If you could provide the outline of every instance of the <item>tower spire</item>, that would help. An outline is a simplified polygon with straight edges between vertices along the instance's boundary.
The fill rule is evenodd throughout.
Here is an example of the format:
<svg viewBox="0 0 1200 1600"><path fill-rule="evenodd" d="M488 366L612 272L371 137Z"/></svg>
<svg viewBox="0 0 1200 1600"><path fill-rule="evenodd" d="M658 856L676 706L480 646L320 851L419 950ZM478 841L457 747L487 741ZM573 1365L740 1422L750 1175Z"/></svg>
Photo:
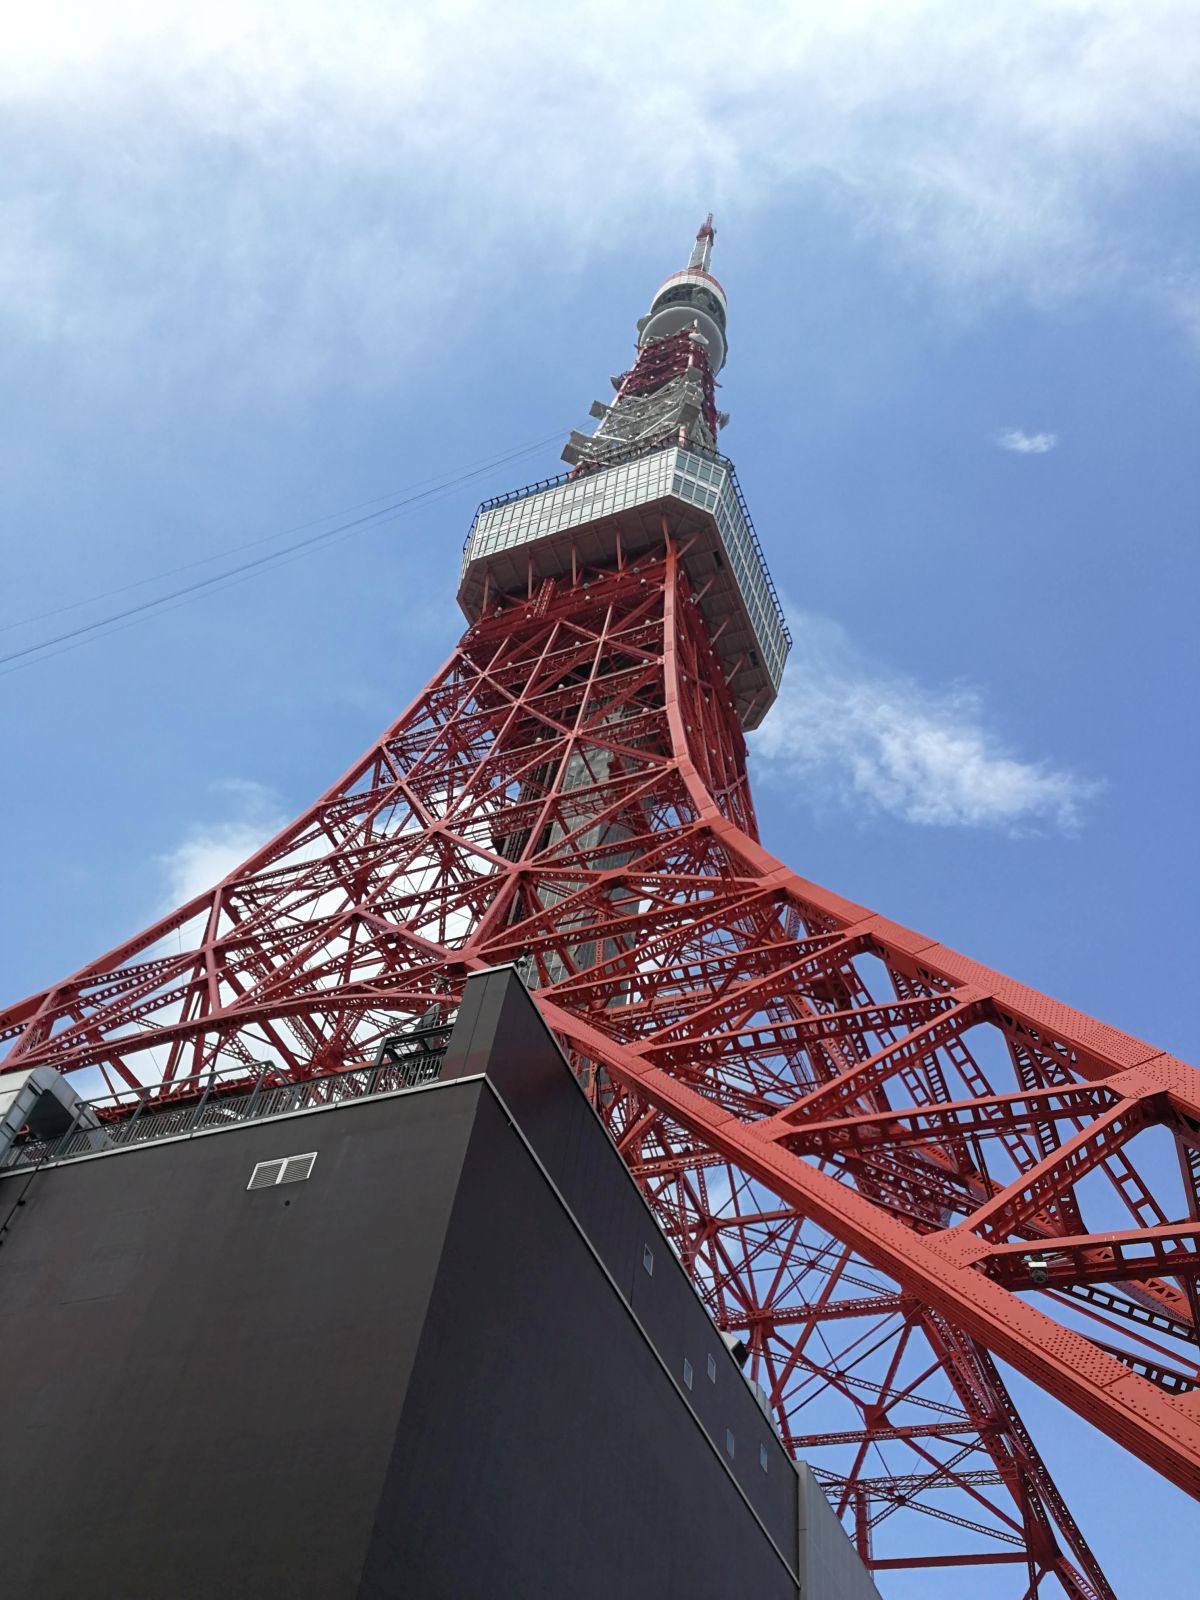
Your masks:
<svg viewBox="0 0 1200 1600"><path fill-rule="evenodd" d="M668 441L714 451L718 429L729 419L716 406L715 383L727 357L727 303L724 288L708 271L715 234L711 211L697 232L687 266L665 278L653 298L648 313L637 322L638 352L633 366L611 380L617 396L611 404L596 400L590 409L598 424L590 437L573 431L562 456L579 470L609 464L639 450Z"/></svg>
<svg viewBox="0 0 1200 1600"><path fill-rule="evenodd" d="M710 210L705 221L697 232L688 264L688 269L707 273L715 237L715 230L713 226L713 215Z"/></svg>

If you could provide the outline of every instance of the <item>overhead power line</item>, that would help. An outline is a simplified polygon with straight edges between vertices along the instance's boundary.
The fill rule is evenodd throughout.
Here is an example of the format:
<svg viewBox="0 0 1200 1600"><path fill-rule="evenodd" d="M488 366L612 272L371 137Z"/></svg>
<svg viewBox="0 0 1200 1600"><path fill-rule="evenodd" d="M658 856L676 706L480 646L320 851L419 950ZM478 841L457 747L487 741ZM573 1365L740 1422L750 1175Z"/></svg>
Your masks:
<svg viewBox="0 0 1200 1600"><path fill-rule="evenodd" d="M207 592L217 592L233 583L352 535L386 524L418 505L436 499L474 479L525 456L564 436L562 428L513 451L491 458L450 477L436 480L420 480L430 486L406 493L375 510L334 524L282 547L132 605L117 610L0 656L0 676L43 660L89 638L182 603ZM283 534L268 534L185 564L23 620L28 623L80 607L269 542ZM15 622L4 625L9 628L23 624Z"/></svg>

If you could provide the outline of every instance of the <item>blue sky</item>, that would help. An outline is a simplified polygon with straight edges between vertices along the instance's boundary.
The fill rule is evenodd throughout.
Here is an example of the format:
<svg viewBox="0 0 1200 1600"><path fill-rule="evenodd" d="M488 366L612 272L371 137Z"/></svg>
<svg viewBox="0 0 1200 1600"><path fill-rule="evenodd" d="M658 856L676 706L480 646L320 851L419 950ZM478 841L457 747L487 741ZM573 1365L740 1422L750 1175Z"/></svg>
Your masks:
<svg viewBox="0 0 1200 1600"><path fill-rule="evenodd" d="M732 299L723 442L737 467L797 640L779 704L753 747L763 837L798 870L1189 1059L1200 1057L1194 1008L1197 427L1200 422L1200 11L1188 3L758 5L744 28L726 6L565 8L425 7L116 4L47 5L6 13L0 76L0 507L4 655L223 566L142 581L256 539L261 551L511 451L521 458L310 555L0 676L7 839L0 983L11 998L60 976L211 878L324 788L415 694L456 640L455 564L477 498L556 471L559 443L630 358L635 321L710 207L717 213L715 267ZM1195 1572L1180 1550L1134 1535L1137 1517L1200 1537L1197 1508L1034 1395L1027 1406L1062 1485L1121 1593L1185 1594Z"/></svg>

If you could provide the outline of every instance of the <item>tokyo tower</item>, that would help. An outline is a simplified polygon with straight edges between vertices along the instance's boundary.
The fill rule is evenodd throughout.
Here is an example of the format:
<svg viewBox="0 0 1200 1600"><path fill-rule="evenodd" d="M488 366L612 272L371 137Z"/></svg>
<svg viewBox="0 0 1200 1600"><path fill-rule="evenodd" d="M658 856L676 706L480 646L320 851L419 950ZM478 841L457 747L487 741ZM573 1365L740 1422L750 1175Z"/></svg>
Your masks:
<svg viewBox="0 0 1200 1600"><path fill-rule="evenodd" d="M1 1074L58 1073L116 1140L219 1113L224 1095L342 1081L348 1069L407 1059L412 1042L448 1027L470 974L514 962L718 1328L741 1342L788 1451L809 1462L863 1559L875 1573L928 1568L928 1593L972 1593L969 1566L998 1568L1015 1597L1054 1593L1089 1600L1114 1594L1011 1399L1002 1361L1187 1492L1200 1496L1200 1074L1169 1056L798 875L759 843L744 738L771 711L790 647L788 631L733 465L720 451L716 380L727 359L727 295L711 272L712 217L638 323L637 356L565 449L566 473L484 503L468 536L457 593L467 628L448 660L379 740L305 812L220 883L74 974L0 1013Z"/></svg>

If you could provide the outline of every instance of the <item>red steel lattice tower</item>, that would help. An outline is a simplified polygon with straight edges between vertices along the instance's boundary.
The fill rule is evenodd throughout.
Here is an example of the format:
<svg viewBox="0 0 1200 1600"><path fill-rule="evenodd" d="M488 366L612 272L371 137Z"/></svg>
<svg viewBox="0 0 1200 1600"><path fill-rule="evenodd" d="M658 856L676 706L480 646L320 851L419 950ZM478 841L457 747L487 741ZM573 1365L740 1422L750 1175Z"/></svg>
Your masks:
<svg viewBox="0 0 1200 1600"><path fill-rule="evenodd" d="M484 504L468 538L459 596L469 626L450 658L381 739L305 813L215 887L79 972L0 1014L7 1074L49 1066L96 1096L116 1138L138 1119L215 1114L231 1086L309 1081L385 1057L409 1032L448 1022L469 972L515 960L714 1318L749 1347L747 1374L765 1390L787 1446L812 1464L863 1555L876 1570L1011 1563L1012 1593L1113 1594L1020 1418L995 1360L1000 1358L1193 1495L1200 1493L1197 1272L1200 1267L1200 1075L1167 1055L796 875L759 844L743 741L775 699L790 640L731 463L718 452L714 381L726 358L726 295L710 273L711 217L685 269L666 280L639 326L638 354L590 436L571 435L566 476ZM953 1571L929 1592L965 1593Z"/></svg>

